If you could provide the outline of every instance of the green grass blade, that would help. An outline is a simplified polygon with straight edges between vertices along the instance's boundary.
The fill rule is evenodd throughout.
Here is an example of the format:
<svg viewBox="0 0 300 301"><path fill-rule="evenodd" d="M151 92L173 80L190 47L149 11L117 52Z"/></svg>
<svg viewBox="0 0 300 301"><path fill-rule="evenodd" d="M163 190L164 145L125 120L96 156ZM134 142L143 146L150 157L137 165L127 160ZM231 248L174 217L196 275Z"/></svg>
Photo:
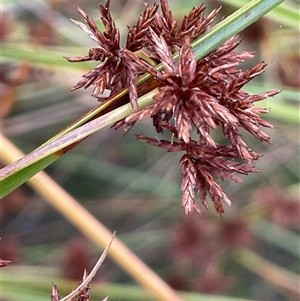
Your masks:
<svg viewBox="0 0 300 301"><path fill-rule="evenodd" d="M82 53L86 52L86 49L65 47L66 48L50 47L46 48L41 46L33 46L29 44L20 44L3 42L1 45L1 55L2 61L11 61L15 62L19 60L20 61L25 61L40 65L46 66L51 69L59 69L63 68L83 70L88 70L95 65L95 63L89 62L84 62L80 64L72 64L63 57L67 55L71 56L76 53Z"/></svg>
<svg viewBox="0 0 300 301"><path fill-rule="evenodd" d="M219 23L215 26L203 37L197 40L194 44L195 56L197 60L203 56L203 53L207 54L213 50L222 43L229 39L231 37L237 34L244 29L256 21L268 12L284 1L285 0L254 0L247 4Z"/></svg>
<svg viewBox="0 0 300 301"><path fill-rule="evenodd" d="M276 101L271 101L267 99L260 102L256 105L262 107L266 107L270 112L269 118L273 120L280 121L291 125L298 126L300 125L299 104L299 99L300 91L296 89L292 88L286 88L276 97ZM275 88L267 85L262 85L255 83L251 83L245 87L245 91L251 94L261 93L265 91L274 89ZM287 102L288 101L294 102L292 104Z"/></svg>
<svg viewBox="0 0 300 301"><path fill-rule="evenodd" d="M287 230L282 227L276 225L276 224L262 220L259 222L254 224L254 228L255 234L261 238L282 249L289 252L299 258L300 256L299 252L300 240L300 236L295 233L291 231Z"/></svg>
<svg viewBox="0 0 300 301"><path fill-rule="evenodd" d="M56 160L59 158L54 154L51 155L46 157L38 160L38 161L31 164L23 168L21 168L15 173L9 176L3 180L1 180L0 187L0 199L2 198L18 187L23 183L24 183L38 172L44 169ZM0 175L3 172L1 171Z"/></svg>
<svg viewBox="0 0 300 301"><path fill-rule="evenodd" d="M271 104L267 101L265 100L260 102L260 106L264 106L268 108L271 114L270 116L275 119L279 121L293 125L295 125L299 126L300 124L300 119L299 108L290 105L282 102L274 102L270 105Z"/></svg>
<svg viewBox="0 0 300 301"><path fill-rule="evenodd" d="M299 31L299 23L300 13L299 8L294 6L292 3L288 2L284 2L269 13L267 17L272 20L278 22L279 24L287 26ZM219 0L223 3L234 6L235 7L240 7L247 4L250 1L246 0Z"/></svg>
<svg viewBox="0 0 300 301"><path fill-rule="evenodd" d="M129 115L132 111L131 104L127 104L107 114L89 122L59 138L52 142L41 147L15 162L5 167L0 170L0 198L2 198L6 195L25 182L38 172L42 170L71 149L72 144L76 143L79 141L104 128L112 125L117 121ZM152 102L153 91L147 95L141 97L139 103L142 108L148 105Z"/></svg>
<svg viewBox="0 0 300 301"><path fill-rule="evenodd" d="M78 286L78 282L65 280L54 274L52 270L44 267L39 269L30 267L21 266L5 271L2 276L2 286L3 296L10 300L15 301L19 300L26 301L48 301L51 290L51 281L53 281L58 287L61 296L68 294L71 290ZM92 281L90 285L93 300L101 300L108 295L110 300L135 301L152 301L156 300L146 291L136 286L105 283L97 283L96 281ZM252 301L248 299L223 296L207 295L194 292L182 292L178 294L186 301L216 301Z"/></svg>

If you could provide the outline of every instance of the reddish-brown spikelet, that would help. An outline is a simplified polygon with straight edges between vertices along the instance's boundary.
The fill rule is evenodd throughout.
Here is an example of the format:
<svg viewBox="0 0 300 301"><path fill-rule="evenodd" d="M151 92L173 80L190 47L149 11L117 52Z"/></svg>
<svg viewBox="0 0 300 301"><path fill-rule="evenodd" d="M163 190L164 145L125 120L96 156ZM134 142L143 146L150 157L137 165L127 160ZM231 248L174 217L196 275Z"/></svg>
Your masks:
<svg viewBox="0 0 300 301"><path fill-rule="evenodd" d="M143 47L144 47L147 42L147 32L156 15L156 13L158 9L158 5L156 3L155 5L149 7L145 2L145 8L144 13L140 15L136 24L132 26L128 26L128 31L126 45L125 49L127 49L133 52L139 50Z"/></svg>
<svg viewBox="0 0 300 301"><path fill-rule="evenodd" d="M205 19L204 12L205 8L203 4L201 4L197 7L192 9L188 15L184 17L180 27L174 19L167 0L161 0L161 8L162 14L158 15L157 13L155 22L153 23L151 27L157 35L162 35L166 41L172 52L177 51L182 47L183 43L184 37L188 35L192 41L204 33L209 29L209 25L212 23L220 9L214 9ZM155 52L150 56L155 58Z"/></svg>
<svg viewBox="0 0 300 301"><path fill-rule="evenodd" d="M99 8L102 22L105 28L103 33L98 29L95 23L83 10L78 7L78 11L88 26L80 22L73 20L72 21L87 33L91 38L94 41L98 44L98 48L90 48L88 55L81 57L67 57L68 61L73 62L78 62L94 60L102 62L91 71L84 75L82 80L81 80L73 87L72 91L83 87L87 88L92 85L94 85L92 96L96 97L100 100L105 100L106 98L100 96L107 88L111 94L115 94L126 86L127 82L127 78L124 74L125 70L124 62L122 60L122 52L120 46L120 33L110 13L109 7L110 1L108 0L104 6L100 5Z"/></svg>
<svg viewBox="0 0 300 301"><path fill-rule="evenodd" d="M195 209L199 214L201 210L196 200L195 191L197 191L205 208L208 208L207 199L206 198L208 192L214 204L216 211L222 215L225 212L221 202L222 198L229 206L231 202L220 186L215 180L214 176L223 180L226 179L236 182L242 183L244 181L234 173L245 174L253 172L259 172L255 168L247 164L242 164L231 159L234 158L239 158L239 154L234 148L220 145L213 147L198 142L190 139L190 143L185 143L182 139L180 142L163 140L159 140L141 135L135 136L140 140L148 143L152 145L164 148L169 152L175 152L182 151L186 153L181 157L180 162L182 170L182 182L181 186L182 196L182 205L186 213L191 213ZM171 132L176 133L174 127Z"/></svg>
<svg viewBox="0 0 300 301"><path fill-rule="evenodd" d="M80 22L73 20L72 21L87 33L93 41L97 43L100 47L90 49L87 56L79 57L72 57L66 58L71 62L77 62L93 60L103 62L91 71L84 75L82 80L75 85L72 90L78 89L82 87L87 88L91 85L95 85L92 96L98 97L105 89L114 88L115 90L123 88L122 82L112 80L114 73L119 80L120 74L119 66L120 64L120 49L119 45L120 39L120 34L110 14L109 7L110 1L107 1L104 8L101 4L99 7L102 17L101 19L105 28L105 32L100 32L95 23L83 10L78 7L79 12L87 24L87 26Z"/></svg>

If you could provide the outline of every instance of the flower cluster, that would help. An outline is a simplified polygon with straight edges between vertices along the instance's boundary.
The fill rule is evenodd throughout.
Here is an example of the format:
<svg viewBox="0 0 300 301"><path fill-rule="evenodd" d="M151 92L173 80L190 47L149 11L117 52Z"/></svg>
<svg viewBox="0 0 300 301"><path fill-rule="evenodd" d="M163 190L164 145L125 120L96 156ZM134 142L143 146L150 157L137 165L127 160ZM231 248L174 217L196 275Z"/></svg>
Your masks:
<svg viewBox="0 0 300 301"><path fill-rule="evenodd" d="M128 60L124 52L120 45L120 33L109 11L110 0L108 0L105 6L100 5L99 7L102 18L101 19L105 28L103 33L98 29L95 23L83 10L78 7L78 10L88 26L80 22L73 20L72 21L86 32L98 45L98 47L90 49L88 55L81 57L68 57L69 62L79 62L92 60L102 62L91 71L84 75L82 80L75 85L72 90L75 90L83 87L87 88L92 85L94 85L92 96L96 97L100 100L105 100L105 98L100 96L106 89L110 91L110 95L114 95L126 87L129 87L131 104L134 110L138 110L137 101L138 97L135 82L137 78L136 68L132 62ZM143 48L146 42L146 31L155 17L158 7L156 4L151 7L146 6L145 10L138 20L137 24L128 28L128 33L126 45L126 49L133 52L137 51Z"/></svg>
<svg viewBox="0 0 300 301"><path fill-rule="evenodd" d="M100 4L100 11L105 29L104 33L100 32L93 21L79 8L80 13L89 27L79 22L73 21L78 25L98 44L98 48L92 48L87 56L68 59L72 62L77 61L94 60L102 62L84 77L73 89L94 85L93 95L104 101L99 95L106 89L111 90L111 96L125 88L129 89L130 99L134 112L124 120L120 121L115 127L124 125L127 132L137 121L152 117L154 127L157 132L169 131L172 135L172 141L160 140L138 135L137 139L165 149L170 152L184 152L180 162L183 176L181 188L182 194L182 204L186 213L201 212L194 192L198 193L203 204L207 208L207 193L211 198L218 213L223 214L224 210L221 199L230 205L230 200L216 181L216 178L243 182L236 174L246 174L257 171L252 165L252 160L257 160L260 156L248 147L241 134L241 129L245 129L261 141L270 142L270 137L259 128L273 126L261 118L260 114L268 113L267 109L254 106L255 102L276 95L279 91L271 91L255 95L251 95L242 90L243 86L264 71L266 64L262 62L244 72L237 67L240 63L254 57L253 53L245 51L233 52L239 43L235 36L198 61L195 58L191 43L209 29L219 10L217 8L205 18L203 5L193 8L187 17L185 16L180 26L175 21L169 8L167 0L160 0L161 13L158 12L158 5L147 6L135 25L128 28L127 42L124 48L120 48L120 34L109 12L109 0L104 7ZM137 99L139 95L135 82L139 76L148 73L154 78L157 91L152 104L142 110L138 109ZM220 128L227 139L227 145L220 145L214 141L212 129ZM163 66L162 72L154 67L158 62ZM173 55L179 51L179 59L175 60Z"/></svg>

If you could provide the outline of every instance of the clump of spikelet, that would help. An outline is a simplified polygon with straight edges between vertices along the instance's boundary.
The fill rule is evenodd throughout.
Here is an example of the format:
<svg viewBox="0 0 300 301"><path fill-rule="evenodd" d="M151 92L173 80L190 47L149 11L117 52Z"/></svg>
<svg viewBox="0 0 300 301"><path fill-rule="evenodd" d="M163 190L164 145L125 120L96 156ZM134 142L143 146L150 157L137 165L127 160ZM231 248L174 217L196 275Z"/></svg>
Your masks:
<svg viewBox="0 0 300 301"><path fill-rule="evenodd" d="M107 99L100 95L107 89L112 97L124 88L128 88L131 105L134 111L131 115L117 123L114 127L124 126L127 132L137 121L152 117L154 127L158 133L170 132L172 137L169 141L137 135L138 139L152 145L164 148L169 152L183 152L180 162L182 173L182 205L187 215L195 210L200 213L201 209L196 199L196 192L207 209L207 195L209 194L217 211L222 215L224 211L222 200L230 205L230 200L216 180L218 178L222 180L227 179L237 182L244 181L237 175L258 172L251 164L262 155L251 150L242 138L241 129L248 131L261 141L270 142L270 137L262 131L261 127L273 128L271 124L261 118L260 114L268 113L267 109L254 106L254 103L277 94L280 91L271 91L250 96L242 87L265 70L266 64L262 62L251 68L244 71L238 68L239 63L254 57L254 53L246 51L234 52L239 43L236 37L230 39L201 59L196 61L191 43L202 35L209 29L219 10L215 9L206 17L204 13L205 9L202 4L192 9L179 25L174 19L167 0L160 0L161 13L158 11L159 5L145 6L144 12L140 15L135 25L129 26L125 47L120 47L120 33L110 13L108 0L104 6L99 6L105 31L100 32L93 20L82 10L77 9L87 24L72 20L80 27L99 45L95 48L90 49L86 56L67 58L71 63L92 60L101 62L93 70L83 75L83 79L74 86L73 90L94 86L92 95L104 103ZM135 81L146 72L152 75L157 91L154 97L154 103L139 111L137 100L139 96ZM229 143L222 145L216 143L211 131L219 127ZM164 67L160 72L154 66L160 63ZM174 53L179 53L179 60L174 59Z"/></svg>

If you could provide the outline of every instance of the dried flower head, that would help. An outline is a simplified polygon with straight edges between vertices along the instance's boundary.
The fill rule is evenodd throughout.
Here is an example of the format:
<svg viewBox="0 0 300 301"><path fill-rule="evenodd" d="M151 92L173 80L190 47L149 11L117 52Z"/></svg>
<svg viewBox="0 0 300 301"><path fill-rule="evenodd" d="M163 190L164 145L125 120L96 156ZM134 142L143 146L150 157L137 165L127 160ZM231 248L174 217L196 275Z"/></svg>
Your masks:
<svg viewBox="0 0 300 301"><path fill-rule="evenodd" d="M87 24L87 26L80 22L73 20L72 21L87 33L93 41L97 43L99 47L90 49L88 55L81 57L72 57L66 58L71 62L77 62L94 60L102 63L96 67L91 71L83 76L83 79L76 84L73 88L73 90L78 89L82 87L86 88L93 84L95 86L92 95L96 97L106 89L113 88L117 92L120 87L123 88L122 81L119 80L121 75L121 71L120 42L120 34L110 13L109 7L110 1L108 0L105 6L100 5L99 8L102 18L101 19L105 28L103 33L98 29L95 23L83 10L78 7L78 11ZM115 78L112 77L115 73Z"/></svg>
<svg viewBox="0 0 300 301"><path fill-rule="evenodd" d="M135 25L128 28L128 34L125 48L119 47L120 35L110 14L108 0L104 8L100 4L100 11L106 31L102 34L91 19L80 8L79 11L89 27L77 21L73 21L87 32L100 47L91 49L88 56L77 58L69 58L69 61L100 60L102 63L84 77L73 89L95 85L93 95L97 97L107 88L113 95L125 87L129 89L130 101L135 112L114 126L117 128L123 124L127 132L139 119L152 118L154 127L158 133L165 131L172 133L171 141L159 140L139 135L137 138L152 145L164 148L170 152L180 151L184 153L180 161L183 179L181 187L182 195L182 204L186 213L201 212L194 193L198 193L203 204L207 208L207 194L209 194L217 211L222 215L224 211L221 199L230 205L230 200L217 182L217 178L239 182L243 180L235 174L246 174L257 171L252 165L252 161L258 159L260 155L251 150L242 138L241 129L245 129L260 140L270 143L270 137L262 131L260 127L272 127L272 125L262 119L259 114L268 113L267 109L253 106L255 102L275 95L280 91L271 91L256 95L251 95L242 90L243 86L265 70L266 65L263 61L254 67L244 71L237 67L241 62L253 58L254 54L246 51L234 52L239 43L234 36L200 60L196 60L191 43L209 29L219 10L215 10L206 17L204 15L204 8L202 4L192 9L179 26L174 19L167 0L160 0L161 15L158 11L158 5L147 6ZM140 111L137 104L138 92L135 84L137 77L148 72L154 79L154 87L158 87L152 104ZM219 127L228 141L227 145L220 145L215 141L211 131ZM154 67L151 61L162 65L163 70ZM149 58L144 60L136 51L142 52ZM175 52L179 52L179 60L174 59Z"/></svg>
<svg viewBox="0 0 300 301"><path fill-rule="evenodd" d="M201 210L196 200L195 191L199 194L201 200L206 209L208 208L207 199L207 193L209 194L214 204L216 211L223 215L224 209L221 201L222 199L230 206L231 202L220 186L215 180L215 177L222 179L227 179L236 182L243 182L243 180L234 173L247 174L251 172L259 172L255 168L248 164L243 164L231 159L240 157L237 150L231 147L219 145L211 146L204 143L201 144L197 141L191 140L187 143L181 139L179 142L163 140L159 140L138 135L137 138L152 145L161 147L165 149L169 152L175 152L182 151L186 153L181 157L180 162L182 170L182 182L181 186L182 196L182 205L187 214L196 210L199 214ZM173 129L176 138L176 130Z"/></svg>
<svg viewBox="0 0 300 301"><path fill-rule="evenodd" d="M137 111L137 99L138 97L135 82L137 78L137 73L134 64L123 55L123 50L120 45L120 33L111 15L109 8L110 0L107 0L105 6L100 5L99 8L102 22L105 28L103 33L99 30L95 23L83 10L78 7L78 11L88 26L80 22L73 20L72 21L87 33L98 45L98 47L90 49L88 55L81 57L67 57L68 61L73 62L79 62L92 60L102 62L91 71L84 75L82 80L73 87L72 91L83 87L87 88L92 85L94 85L92 96L96 97L103 102L107 98L99 96L106 90L110 90L110 95L113 95L125 88L129 88L130 95L130 99L133 109ZM139 18L137 24L128 28L128 33L126 47L129 51L138 51L145 45L146 32L156 13L158 6L154 4L151 8L146 5L144 13Z"/></svg>
<svg viewBox="0 0 300 301"><path fill-rule="evenodd" d="M208 30L210 25L213 21L218 13L220 11L221 7L212 11L206 18L204 12L205 8L203 4L201 4L197 7L192 9L188 15L184 17L181 23L180 28L174 19L167 0L161 0L161 8L162 14L160 15L157 14L154 22L151 27L155 32L158 35L163 37L172 51L173 52L178 51L182 46L184 42L184 37L188 35L192 41L204 33Z"/></svg>

